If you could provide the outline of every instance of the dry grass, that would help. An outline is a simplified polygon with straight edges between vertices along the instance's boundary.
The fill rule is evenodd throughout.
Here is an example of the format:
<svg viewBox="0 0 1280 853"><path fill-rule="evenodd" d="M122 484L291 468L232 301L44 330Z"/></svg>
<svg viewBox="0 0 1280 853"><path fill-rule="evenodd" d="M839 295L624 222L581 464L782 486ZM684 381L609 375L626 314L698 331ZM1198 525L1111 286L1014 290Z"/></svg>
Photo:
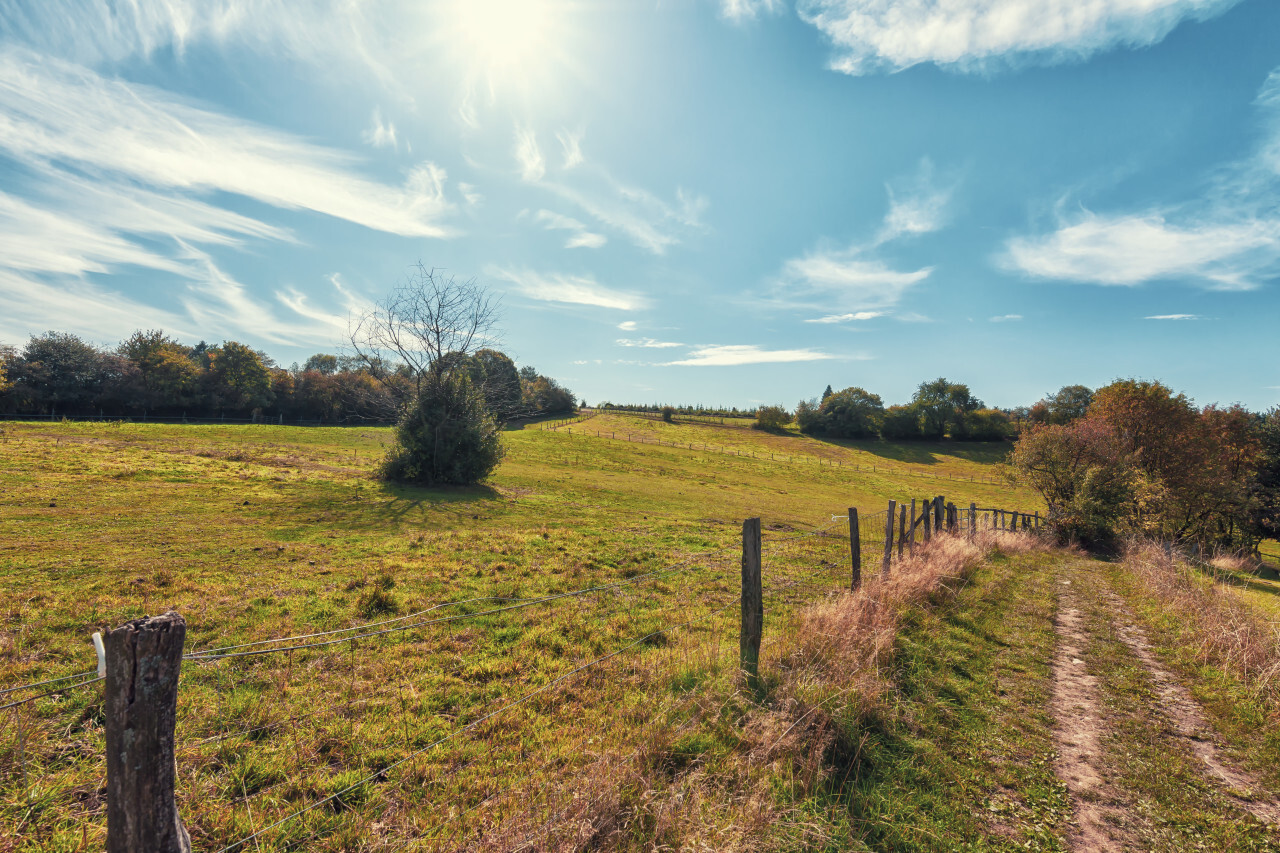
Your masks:
<svg viewBox="0 0 1280 853"><path fill-rule="evenodd" d="M1224 668L1251 685L1257 696L1274 708L1280 701L1280 630L1239 599L1227 585L1215 583L1182 555L1152 543L1133 543L1126 550L1123 562L1143 593L1161 603L1167 613L1182 629L1183 638L1196 663ZM1252 562L1239 556L1218 555L1208 564L1219 571L1246 571L1252 569Z"/></svg>

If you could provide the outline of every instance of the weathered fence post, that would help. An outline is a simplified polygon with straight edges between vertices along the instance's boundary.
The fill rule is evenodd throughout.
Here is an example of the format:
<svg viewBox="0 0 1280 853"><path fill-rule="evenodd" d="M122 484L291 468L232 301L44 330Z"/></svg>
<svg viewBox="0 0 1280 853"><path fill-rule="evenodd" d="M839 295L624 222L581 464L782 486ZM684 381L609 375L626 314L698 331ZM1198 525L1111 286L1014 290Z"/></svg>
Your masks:
<svg viewBox="0 0 1280 853"><path fill-rule="evenodd" d="M958 512L955 503L948 503L946 506L946 522L948 532L953 535L957 532L958 522Z"/></svg>
<svg viewBox="0 0 1280 853"><path fill-rule="evenodd" d="M971 541L976 536L977 515L976 502L971 502L969 509L969 525L968 536Z"/></svg>
<svg viewBox="0 0 1280 853"><path fill-rule="evenodd" d="M176 701L186 622L177 612L134 620L111 631L105 638L106 668L104 698L106 754L107 853L190 853L190 840L174 801Z"/></svg>
<svg viewBox="0 0 1280 853"><path fill-rule="evenodd" d="M931 542L931 514L929 501L922 501L922 511L921 520L923 525L922 532L922 538L924 543Z"/></svg>
<svg viewBox="0 0 1280 853"><path fill-rule="evenodd" d="M851 554L851 591L856 591L860 585L861 571L860 529L857 508L848 508L849 531Z"/></svg>
<svg viewBox="0 0 1280 853"><path fill-rule="evenodd" d="M1009 528L1011 532L1016 532L1018 528L1019 513L1015 511L1010 513L1010 528Z"/></svg>
<svg viewBox="0 0 1280 853"><path fill-rule="evenodd" d="M742 582L740 652L740 667L746 674L748 687L755 691L759 685L758 665L763 625L763 609L761 567L761 523L759 517L744 520L742 531Z"/></svg>
<svg viewBox="0 0 1280 853"><path fill-rule="evenodd" d="M904 547L904 541L907 535L907 506L904 504L899 507L898 555L899 560L903 559Z"/></svg>
<svg viewBox="0 0 1280 853"><path fill-rule="evenodd" d="M943 496L936 496L933 501L934 525L935 533L942 534L944 522L943 513L944 500Z"/></svg>
<svg viewBox="0 0 1280 853"><path fill-rule="evenodd" d="M909 554L914 555L916 517L916 500L912 499L910 507L910 522L908 533L909 536L907 546Z"/></svg>
<svg viewBox="0 0 1280 853"><path fill-rule="evenodd" d="M888 577L890 569L890 562L892 557L893 535L897 503L893 500L889 500L885 533L885 540L883 557L882 562L882 577Z"/></svg>

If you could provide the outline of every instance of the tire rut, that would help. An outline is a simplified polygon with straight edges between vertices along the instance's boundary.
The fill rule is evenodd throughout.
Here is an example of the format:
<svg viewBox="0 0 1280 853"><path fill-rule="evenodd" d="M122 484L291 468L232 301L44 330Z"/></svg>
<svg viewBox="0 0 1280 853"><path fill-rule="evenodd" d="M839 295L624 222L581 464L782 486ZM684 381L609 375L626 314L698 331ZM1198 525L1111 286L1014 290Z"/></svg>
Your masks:
<svg viewBox="0 0 1280 853"><path fill-rule="evenodd" d="M1262 822L1273 826L1280 823L1280 803L1265 793L1258 777L1237 766L1224 755L1200 706L1185 687L1154 656L1146 633L1136 625L1132 614L1121 598L1109 590L1101 595L1115 617L1117 635L1144 668L1160 700L1157 712L1167 721L1170 733L1182 741L1207 771L1206 776L1216 782L1228 798Z"/></svg>
<svg viewBox="0 0 1280 853"><path fill-rule="evenodd" d="M1124 808L1118 805L1107 783L1102 764L1101 742L1106 726L1098 696L1098 678L1089 672L1086 664L1089 636L1073 593L1065 591L1060 594L1054 626L1058 639L1052 671L1052 708L1056 754L1053 771L1065 784L1071 797L1075 827L1066 840L1071 851L1123 851L1131 848L1131 839L1121 827L1127 822ZM1064 587L1070 587L1070 581L1063 581Z"/></svg>

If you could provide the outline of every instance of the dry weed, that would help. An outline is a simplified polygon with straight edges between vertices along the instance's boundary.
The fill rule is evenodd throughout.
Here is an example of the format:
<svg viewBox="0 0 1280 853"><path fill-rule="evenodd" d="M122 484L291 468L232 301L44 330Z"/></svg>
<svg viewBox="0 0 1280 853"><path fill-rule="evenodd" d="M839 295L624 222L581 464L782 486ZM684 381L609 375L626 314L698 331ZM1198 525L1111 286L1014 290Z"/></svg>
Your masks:
<svg viewBox="0 0 1280 853"><path fill-rule="evenodd" d="M1223 586L1207 582L1203 574L1176 551L1170 551L1154 543L1131 543L1126 550L1123 561L1143 591L1163 603L1168 611L1176 615L1193 641L1194 657L1202 663L1223 667L1252 685L1257 694L1273 706L1280 701L1280 631ZM1248 563L1246 558L1219 554L1209 562L1214 568L1237 571Z"/></svg>

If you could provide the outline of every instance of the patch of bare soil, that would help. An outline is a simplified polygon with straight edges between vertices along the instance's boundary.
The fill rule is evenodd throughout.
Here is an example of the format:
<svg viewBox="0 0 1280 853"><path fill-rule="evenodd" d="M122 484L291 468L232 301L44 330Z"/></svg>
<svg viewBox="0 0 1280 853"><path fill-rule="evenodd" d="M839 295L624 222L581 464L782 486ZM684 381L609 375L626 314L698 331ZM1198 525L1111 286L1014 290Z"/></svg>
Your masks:
<svg viewBox="0 0 1280 853"><path fill-rule="evenodd" d="M1054 624L1058 639L1052 675L1052 710L1055 723L1054 735L1057 754L1055 773L1064 781L1072 798L1075 829L1066 840L1072 851L1123 851L1130 848L1126 834L1121 827L1124 823L1124 809L1115 804L1104 775L1100 744L1105 724L1097 694L1097 677L1090 674L1085 662L1088 639L1082 616L1071 595L1063 592Z"/></svg>
<svg viewBox="0 0 1280 853"><path fill-rule="evenodd" d="M1113 593L1105 593L1104 598L1117 615L1117 634L1146 670L1152 684L1161 700L1161 711L1174 735L1186 742L1191 753L1203 763L1210 777L1222 787L1226 795L1262 822L1273 825L1280 823L1280 804L1264 792L1257 777L1232 764L1222 752L1200 707L1190 693L1154 656L1146 633L1135 624L1123 601Z"/></svg>

